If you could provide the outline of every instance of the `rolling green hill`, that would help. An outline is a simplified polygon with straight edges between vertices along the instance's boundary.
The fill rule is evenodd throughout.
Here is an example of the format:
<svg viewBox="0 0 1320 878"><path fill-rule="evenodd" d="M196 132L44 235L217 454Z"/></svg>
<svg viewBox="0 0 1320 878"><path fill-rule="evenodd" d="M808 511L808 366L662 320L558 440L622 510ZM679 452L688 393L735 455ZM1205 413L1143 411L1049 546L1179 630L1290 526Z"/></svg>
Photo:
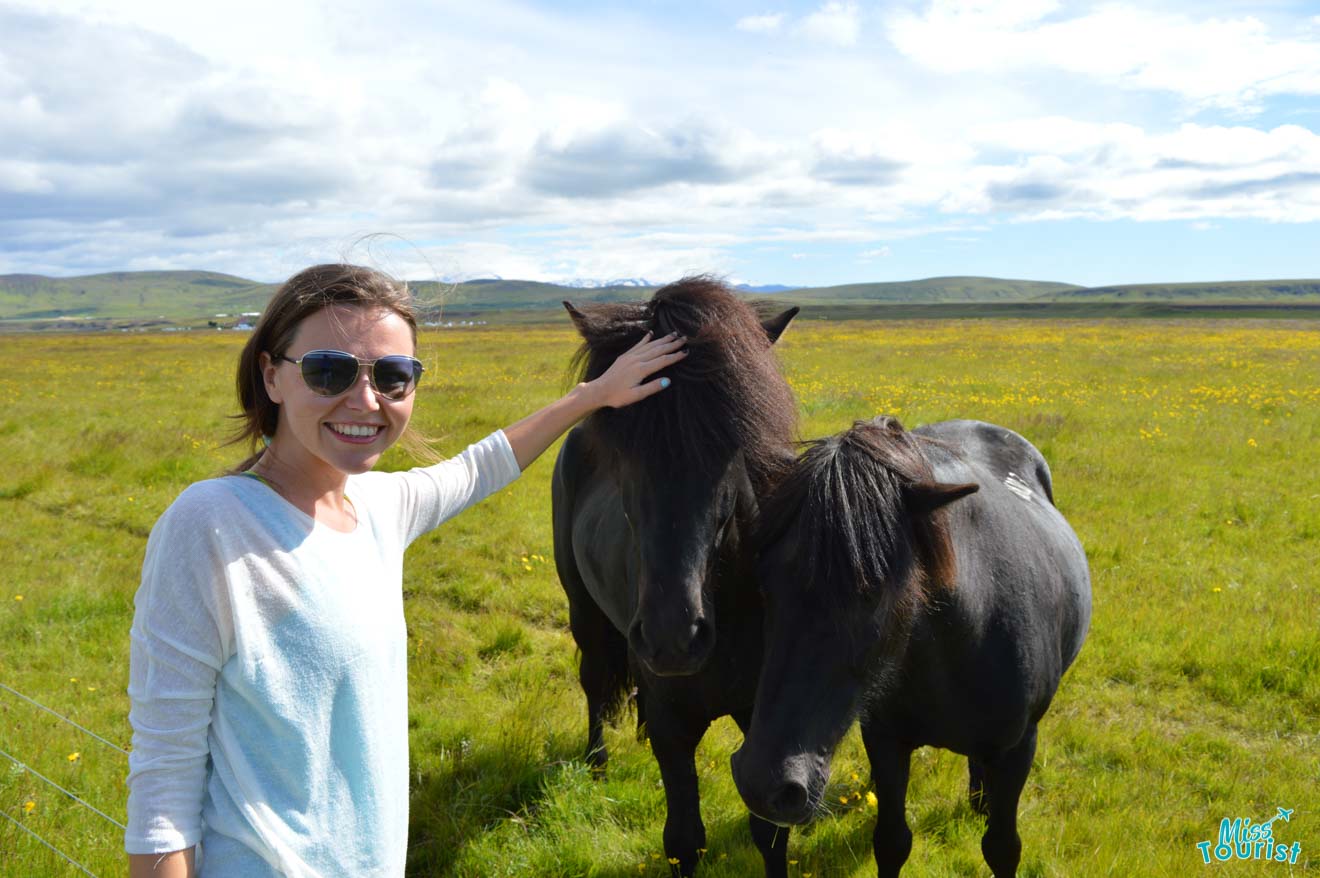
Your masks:
<svg viewBox="0 0 1320 878"><path fill-rule="evenodd" d="M1093 308L1173 306L1191 308L1250 305L1270 307L1320 305L1320 280L1294 280L1157 284L1085 288L1063 283L978 277L939 277L920 280L790 289L777 293L748 293L749 297L857 312L901 306L939 309L1023 307L1043 311L1060 308ZM241 313L261 311L277 286L226 274L201 271L115 272L63 279L22 273L0 276L0 321L40 325L58 321L62 327L121 325L125 321L144 323L197 323L225 314L232 323ZM442 306L454 313L470 315L496 311L530 312L557 308L564 299L578 303L638 300L649 295L653 288L632 286L578 288L531 281L476 280L458 284L423 282L412 284L430 317Z"/></svg>
<svg viewBox="0 0 1320 878"><path fill-rule="evenodd" d="M1320 279L1254 281L1129 285L1071 289L1052 294L1049 299L1056 302L1161 302L1189 304L1262 304L1320 304Z"/></svg>
<svg viewBox="0 0 1320 878"><path fill-rule="evenodd" d="M54 278L37 275L0 275L0 319L38 319L63 317L192 320L220 313L235 314L245 311L261 311L276 286L221 273L198 271L148 271L144 272L119 272L67 278Z"/></svg>
<svg viewBox="0 0 1320 878"><path fill-rule="evenodd" d="M917 304L1023 301L1079 289L1075 284L979 277L937 277L913 281L857 284L789 290L778 295L802 304L828 304L835 305L877 303L894 303Z"/></svg>
<svg viewBox="0 0 1320 878"><path fill-rule="evenodd" d="M577 303L639 300L648 296L656 287L616 286L593 288L579 288L532 281L483 279L456 284L441 284L430 282L413 282L411 286L420 299L427 303L441 302L445 307L453 307L465 310L543 308L558 308L564 299Z"/></svg>

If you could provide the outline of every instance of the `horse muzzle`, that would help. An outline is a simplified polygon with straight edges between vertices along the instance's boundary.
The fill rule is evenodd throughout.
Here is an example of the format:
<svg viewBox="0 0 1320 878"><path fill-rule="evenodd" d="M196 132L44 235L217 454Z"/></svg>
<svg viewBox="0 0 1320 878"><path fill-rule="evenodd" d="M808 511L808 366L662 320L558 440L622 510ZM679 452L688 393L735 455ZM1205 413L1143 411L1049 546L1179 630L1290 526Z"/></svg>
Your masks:
<svg viewBox="0 0 1320 878"><path fill-rule="evenodd" d="M746 753L747 748L745 744L731 756L731 765L736 787L748 808L759 817L782 827L807 823L816 813L821 804L825 783L828 777L828 762L808 753L773 761L756 760Z"/></svg>
<svg viewBox="0 0 1320 878"><path fill-rule="evenodd" d="M685 676L694 674L702 669L713 651L715 640L715 627L702 615L693 620L651 621L639 614L630 627L628 638L630 648L651 672L659 676Z"/></svg>

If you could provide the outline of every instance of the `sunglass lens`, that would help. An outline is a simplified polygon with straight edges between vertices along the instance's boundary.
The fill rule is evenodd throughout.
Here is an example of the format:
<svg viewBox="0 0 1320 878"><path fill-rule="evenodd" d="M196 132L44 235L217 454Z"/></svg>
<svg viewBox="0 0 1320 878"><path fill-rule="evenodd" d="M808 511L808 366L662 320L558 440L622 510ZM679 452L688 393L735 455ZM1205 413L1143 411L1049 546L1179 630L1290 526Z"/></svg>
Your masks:
<svg viewBox="0 0 1320 878"><path fill-rule="evenodd" d="M347 390L357 379L358 371L358 362L346 353L326 352L312 352L304 355L301 361L301 372L306 383L313 392L325 396L334 396Z"/></svg>
<svg viewBox="0 0 1320 878"><path fill-rule="evenodd" d="M381 395L392 400L402 399L414 390L419 377L419 363L414 359L403 356L388 356L378 360L375 364L372 379Z"/></svg>

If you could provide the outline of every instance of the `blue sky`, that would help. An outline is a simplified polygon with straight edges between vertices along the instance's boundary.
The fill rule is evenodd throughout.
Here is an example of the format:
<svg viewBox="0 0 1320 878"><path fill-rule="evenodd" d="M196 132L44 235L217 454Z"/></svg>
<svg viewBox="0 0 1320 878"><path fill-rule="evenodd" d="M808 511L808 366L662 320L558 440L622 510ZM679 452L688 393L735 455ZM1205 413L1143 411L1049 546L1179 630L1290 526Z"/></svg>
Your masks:
<svg viewBox="0 0 1320 878"><path fill-rule="evenodd" d="M671 279L689 271L715 271L744 282L820 285L968 273L1088 284L1320 276L1320 10L1318 2L1063 2L1059 0L904 0L897 2L546 3L299 0L185 4L160 0L0 0L0 271L68 275L115 270L198 268L275 281L314 261L367 260L409 278Z"/></svg>

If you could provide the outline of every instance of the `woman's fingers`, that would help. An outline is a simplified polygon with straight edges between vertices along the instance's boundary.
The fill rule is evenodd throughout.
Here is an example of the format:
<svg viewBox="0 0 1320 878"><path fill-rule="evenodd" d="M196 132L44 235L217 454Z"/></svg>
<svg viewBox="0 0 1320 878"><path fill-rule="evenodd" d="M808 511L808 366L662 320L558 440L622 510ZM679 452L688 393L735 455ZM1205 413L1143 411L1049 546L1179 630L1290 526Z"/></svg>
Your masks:
<svg viewBox="0 0 1320 878"><path fill-rule="evenodd" d="M639 401L655 394L668 387L671 384L667 378L661 378L637 385L634 389L634 402Z"/></svg>
<svg viewBox="0 0 1320 878"><path fill-rule="evenodd" d="M644 362L643 364L648 370L647 374L665 368L665 367L681 360L688 355L688 351L684 350L681 350L670 353L661 355Z"/></svg>
<svg viewBox="0 0 1320 878"><path fill-rule="evenodd" d="M684 337L672 334L661 338L653 340L644 346L635 347L628 352L641 362L648 362L662 356L667 355L683 347L687 341Z"/></svg>

